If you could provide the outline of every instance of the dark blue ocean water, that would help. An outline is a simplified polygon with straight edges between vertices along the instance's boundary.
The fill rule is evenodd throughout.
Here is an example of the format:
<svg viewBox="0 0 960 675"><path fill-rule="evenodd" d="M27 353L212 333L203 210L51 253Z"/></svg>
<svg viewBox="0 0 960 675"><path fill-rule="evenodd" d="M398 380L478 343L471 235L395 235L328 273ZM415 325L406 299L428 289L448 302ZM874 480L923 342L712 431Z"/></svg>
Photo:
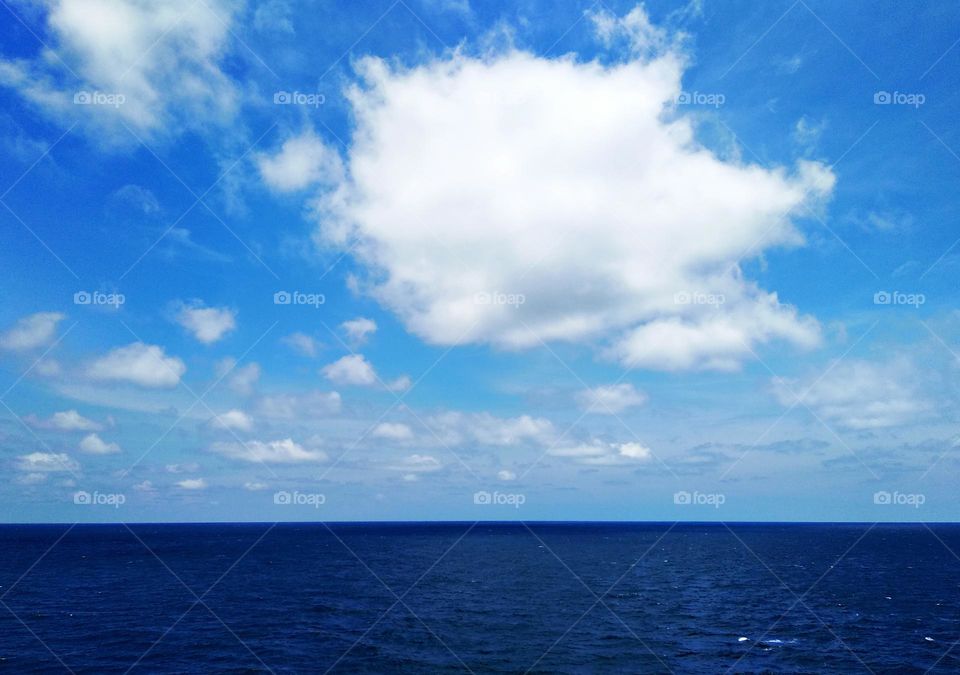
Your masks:
<svg viewBox="0 0 960 675"><path fill-rule="evenodd" d="M281 672L673 672L677 673L770 672L960 672L960 648L949 650L960 635L960 558L960 525L798 525L606 524L466 524L373 525L259 524L59 526L0 526L0 669L12 672Z"/></svg>

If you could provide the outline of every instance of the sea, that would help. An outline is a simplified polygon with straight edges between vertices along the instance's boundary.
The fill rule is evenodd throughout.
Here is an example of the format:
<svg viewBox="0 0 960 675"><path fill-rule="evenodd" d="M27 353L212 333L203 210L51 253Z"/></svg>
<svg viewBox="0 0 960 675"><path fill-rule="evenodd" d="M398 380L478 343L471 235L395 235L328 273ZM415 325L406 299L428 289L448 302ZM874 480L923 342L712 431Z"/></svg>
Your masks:
<svg viewBox="0 0 960 675"><path fill-rule="evenodd" d="M0 670L13 673L253 673L953 673L960 672L960 526L943 524L459 523L318 523L39 525L0 525Z"/></svg>

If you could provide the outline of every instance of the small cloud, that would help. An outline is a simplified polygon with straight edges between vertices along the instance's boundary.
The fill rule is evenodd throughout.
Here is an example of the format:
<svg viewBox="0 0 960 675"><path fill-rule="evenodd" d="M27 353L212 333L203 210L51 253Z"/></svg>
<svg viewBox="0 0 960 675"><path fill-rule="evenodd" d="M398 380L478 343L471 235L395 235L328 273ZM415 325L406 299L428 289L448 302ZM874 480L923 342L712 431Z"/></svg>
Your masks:
<svg viewBox="0 0 960 675"><path fill-rule="evenodd" d="M40 312L19 319L15 325L7 331L0 334L0 348L12 351L26 351L47 345L53 340L57 326L65 317L63 313L53 312Z"/></svg>
<svg viewBox="0 0 960 675"><path fill-rule="evenodd" d="M169 464L165 466L165 470L169 473L177 474L182 473L192 473L199 470L199 465L196 463L188 463L186 464Z"/></svg>
<svg viewBox="0 0 960 675"><path fill-rule="evenodd" d="M851 430L868 430L907 425L936 409L936 405L926 397L922 378L913 363L903 358L884 363L878 363L862 360L851 360L836 363L823 374L799 380L776 378L772 382L775 395L784 406L794 407L801 405L816 412L821 417Z"/></svg>
<svg viewBox="0 0 960 675"><path fill-rule="evenodd" d="M189 332L199 341L204 344L211 344L218 341L236 327L236 311L223 307L204 307L199 303L192 306L184 306L177 312L176 321Z"/></svg>
<svg viewBox="0 0 960 675"><path fill-rule="evenodd" d="M233 409L224 413L217 415L211 419L210 424L216 428L227 430L231 430L250 431L253 427L253 421L251 417L241 410Z"/></svg>
<svg viewBox="0 0 960 675"><path fill-rule="evenodd" d="M91 433L84 437L81 441L79 445L81 451L88 454L95 454L99 455L110 454L115 454L121 452L120 446L115 443L108 443L104 441L95 433Z"/></svg>
<svg viewBox="0 0 960 675"><path fill-rule="evenodd" d="M38 418L34 415L29 415L23 419L31 426L40 429L53 429L61 431L98 431L102 429L102 425L81 415L75 410L71 409L66 411L54 413L49 419L43 420Z"/></svg>
<svg viewBox="0 0 960 675"><path fill-rule="evenodd" d="M334 383L344 385L371 386L377 382L377 376L371 365L362 355L352 354L342 358L337 361L326 366L321 371L325 377Z"/></svg>
<svg viewBox="0 0 960 675"><path fill-rule="evenodd" d="M140 492L146 492L148 493L157 491L156 489L150 480L145 480L141 482L134 485L133 489Z"/></svg>
<svg viewBox="0 0 960 675"><path fill-rule="evenodd" d="M309 418L322 417L339 412L341 407L341 395L337 392L311 391L303 394L281 394L263 397L257 400L256 408L261 416L273 419L290 420L302 417Z"/></svg>
<svg viewBox="0 0 960 675"><path fill-rule="evenodd" d="M578 393L577 399L581 408L591 413L608 414L616 414L628 408L643 405L647 400L647 396L638 390L631 384L624 383L587 389Z"/></svg>
<svg viewBox="0 0 960 675"><path fill-rule="evenodd" d="M283 144L280 150L272 156L265 153L256 156L256 160L261 176L268 187L275 191L286 192L298 191L316 184L337 184L343 179L344 173L343 163L337 151L326 144L310 130L298 136L288 138Z"/></svg>
<svg viewBox="0 0 960 675"><path fill-rule="evenodd" d="M152 216L160 213L160 205L155 195L151 190L135 184L128 184L110 194L110 201L134 210L145 216Z"/></svg>
<svg viewBox="0 0 960 675"><path fill-rule="evenodd" d="M244 489L251 491L260 491L268 489L268 485L264 483L260 482L245 482L244 485Z"/></svg>
<svg viewBox="0 0 960 675"><path fill-rule="evenodd" d="M321 369L321 373L328 379L336 384L358 386L373 386L382 381L372 366L361 354L352 354L343 357L337 361L328 365ZM383 384L388 390L393 392L404 391L411 387L412 382L408 376L404 375Z"/></svg>
<svg viewBox="0 0 960 675"><path fill-rule="evenodd" d="M594 440L588 443L583 443L578 445L551 449L548 453L553 456L570 458L580 464L593 465L612 465L647 462L653 457L652 451L647 447L637 442L619 443L606 443L598 440Z"/></svg>
<svg viewBox="0 0 960 675"><path fill-rule="evenodd" d="M915 219L910 212L899 209L879 209L866 212L853 212L849 217L850 221L866 232L873 233L888 233L909 231L915 228Z"/></svg>
<svg viewBox="0 0 960 675"><path fill-rule="evenodd" d="M381 423L373 430L372 435L377 438L381 438L396 441L404 441L412 439L413 433L409 426L401 423Z"/></svg>
<svg viewBox="0 0 960 675"><path fill-rule="evenodd" d="M28 473L20 475L16 479L17 483L25 485L33 485L45 482L47 478L47 474L43 473Z"/></svg>
<svg viewBox="0 0 960 675"><path fill-rule="evenodd" d="M226 379L229 387L238 394L249 395L253 393L255 386L261 375L261 369L258 363L250 363L241 367L237 367L237 361L229 356L216 363L217 378Z"/></svg>
<svg viewBox="0 0 960 675"><path fill-rule="evenodd" d="M36 452L19 456L16 462L16 466L19 471L30 473L76 472L78 472L81 465L64 453Z"/></svg>
<svg viewBox="0 0 960 675"><path fill-rule="evenodd" d="M313 337L301 332L296 332L281 339L281 341L295 351L303 356L314 357L318 351L318 343Z"/></svg>
<svg viewBox="0 0 960 675"><path fill-rule="evenodd" d="M50 358L44 358L36 362L33 371L39 375L46 377L56 377L62 373L62 366L57 360Z"/></svg>
<svg viewBox="0 0 960 675"><path fill-rule="evenodd" d="M508 470L500 470L497 475L498 479L502 481L511 481L516 480L516 475L514 471Z"/></svg>
<svg viewBox="0 0 960 675"><path fill-rule="evenodd" d="M412 381L410 377L405 375L399 377L386 383L387 389L392 392L400 392L407 391L412 385Z"/></svg>
<svg viewBox="0 0 960 675"><path fill-rule="evenodd" d="M282 0L269 0L259 5L254 13L253 26L257 31L279 33L293 35L295 32L290 4Z"/></svg>
<svg viewBox="0 0 960 675"><path fill-rule="evenodd" d="M185 490L201 490L206 489L208 485L204 478L197 478L195 479L185 479L177 482L176 486Z"/></svg>
<svg viewBox="0 0 960 675"><path fill-rule="evenodd" d="M90 364L87 369L88 376L93 379L100 380L132 383L146 388L170 388L176 386L186 370L186 365L179 358L167 356L162 347L136 342L126 346L116 348Z"/></svg>
<svg viewBox="0 0 960 675"><path fill-rule="evenodd" d="M230 262L234 259L225 253L203 245L194 240L190 230L182 227L172 227L164 231L163 242L171 244L163 250L168 258L175 258L179 253L181 249L194 254L199 257L218 262Z"/></svg>
<svg viewBox="0 0 960 675"><path fill-rule="evenodd" d="M342 323L341 328L351 341L356 344L362 344L366 342L369 336L376 332L377 328L377 324L371 319L361 317L356 319L350 320Z"/></svg>
<svg viewBox="0 0 960 675"><path fill-rule="evenodd" d="M322 462L327 459L327 455L322 451L308 450L288 437L287 439L266 442L255 440L242 443L236 442L222 442L214 443L210 450L229 458L249 462L285 464L293 464Z"/></svg>
<svg viewBox="0 0 960 675"><path fill-rule="evenodd" d="M812 151L817 146L826 127L826 122L815 123L805 116L799 119L794 128L793 137L794 142L808 151Z"/></svg>
<svg viewBox="0 0 960 675"><path fill-rule="evenodd" d="M654 55L662 51L669 46L668 35L666 31L652 24L643 6L639 4L625 16L618 17L605 10L597 12L588 11L587 16L593 24L596 35L608 47L618 42L625 41L635 54Z"/></svg>
<svg viewBox="0 0 960 675"><path fill-rule="evenodd" d="M413 474L436 471L442 468L442 464L435 458L429 455L413 454L404 458L397 464L391 467L396 470L406 471Z"/></svg>
<svg viewBox="0 0 960 675"><path fill-rule="evenodd" d="M427 419L427 425L445 445L460 445L466 443L473 443L483 446L494 446L501 447L528 444L544 445L552 443L556 434L552 423L544 418L537 418L525 415L513 418L502 418L486 413L473 413L469 414L453 411L433 416Z"/></svg>
<svg viewBox="0 0 960 675"><path fill-rule="evenodd" d="M799 71L804 62L804 57L799 54L787 59L781 60L779 64L780 70L788 74L794 74Z"/></svg>
<svg viewBox="0 0 960 675"><path fill-rule="evenodd" d="M626 443L617 445L616 448L619 456L630 460L643 461L649 460L652 456L651 450L647 447L635 442L633 443Z"/></svg>

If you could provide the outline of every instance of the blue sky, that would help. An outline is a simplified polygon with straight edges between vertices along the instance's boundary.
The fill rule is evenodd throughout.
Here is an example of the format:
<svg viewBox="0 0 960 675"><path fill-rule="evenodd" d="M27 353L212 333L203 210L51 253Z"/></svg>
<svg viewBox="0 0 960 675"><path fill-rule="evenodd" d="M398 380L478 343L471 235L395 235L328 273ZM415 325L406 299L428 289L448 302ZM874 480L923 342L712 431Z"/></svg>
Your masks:
<svg viewBox="0 0 960 675"><path fill-rule="evenodd" d="M398 519L955 520L959 323L956 295L960 134L957 127L960 8L948 5L711 2L479 3L432 0L318 5L51 1L10 3L0 30L0 260L6 273L0 313L0 501L5 521Z"/></svg>

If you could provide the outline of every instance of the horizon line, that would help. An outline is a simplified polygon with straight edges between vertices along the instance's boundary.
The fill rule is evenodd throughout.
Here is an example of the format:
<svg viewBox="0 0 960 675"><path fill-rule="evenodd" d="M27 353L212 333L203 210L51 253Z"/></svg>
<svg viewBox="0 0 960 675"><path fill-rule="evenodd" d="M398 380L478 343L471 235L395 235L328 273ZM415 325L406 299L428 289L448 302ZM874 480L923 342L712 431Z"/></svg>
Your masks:
<svg viewBox="0 0 960 675"><path fill-rule="evenodd" d="M366 520L325 520L282 521L260 520L245 521L241 520L203 521L118 521L68 522L0 522L0 527L35 526L108 526L131 525L275 525L329 525L346 526L367 525L376 526L381 525L554 525L711 525L859 525L870 526L893 525L960 525L960 521L942 520L883 521L839 520L812 520L808 521L794 520L640 520Z"/></svg>

